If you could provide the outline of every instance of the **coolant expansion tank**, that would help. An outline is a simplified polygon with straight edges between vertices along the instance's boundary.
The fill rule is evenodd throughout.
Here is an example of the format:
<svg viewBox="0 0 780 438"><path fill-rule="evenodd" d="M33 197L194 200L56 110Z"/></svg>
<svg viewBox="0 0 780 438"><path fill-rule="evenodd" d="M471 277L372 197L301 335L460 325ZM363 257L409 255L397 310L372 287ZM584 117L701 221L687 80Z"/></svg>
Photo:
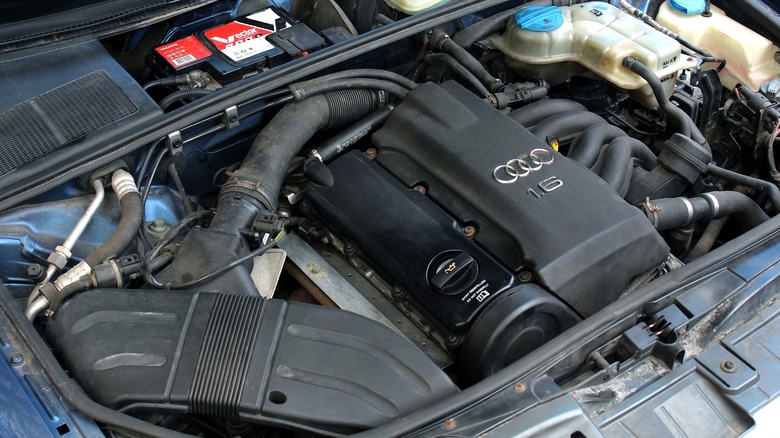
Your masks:
<svg viewBox="0 0 780 438"><path fill-rule="evenodd" d="M492 40L496 47L505 54L508 66L529 79L543 79L554 85L562 83L574 76L590 71L621 89L629 91L634 98L648 107L657 108L657 104L648 85L642 78L623 67L622 62L625 57L634 56L658 75L665 83L667 93L671 94L674 83L673 77L679 70L696 66L696 60L683 55L679 43L610 4L598 2L591 2L567 7L528 7L521 10L508 21L506 33Z"/></svg>

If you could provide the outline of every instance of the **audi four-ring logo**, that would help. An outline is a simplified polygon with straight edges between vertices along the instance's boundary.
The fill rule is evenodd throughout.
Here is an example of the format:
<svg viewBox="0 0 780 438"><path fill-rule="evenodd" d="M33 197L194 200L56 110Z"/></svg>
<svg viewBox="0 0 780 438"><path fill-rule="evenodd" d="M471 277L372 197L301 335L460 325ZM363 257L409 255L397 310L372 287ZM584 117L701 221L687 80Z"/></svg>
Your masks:
<svg viewBox="0 0 780 438"><path fill-rule="evenodd" d="M518 179L523 178L534 172L539 170L544 166L552 164L555 159L554 155L549 151L545 149L534 149L528 154L521 155L516 158L509 161L506 164L496 167L493 173L493 177L498 183L505 184L515 183Z"/></svg>

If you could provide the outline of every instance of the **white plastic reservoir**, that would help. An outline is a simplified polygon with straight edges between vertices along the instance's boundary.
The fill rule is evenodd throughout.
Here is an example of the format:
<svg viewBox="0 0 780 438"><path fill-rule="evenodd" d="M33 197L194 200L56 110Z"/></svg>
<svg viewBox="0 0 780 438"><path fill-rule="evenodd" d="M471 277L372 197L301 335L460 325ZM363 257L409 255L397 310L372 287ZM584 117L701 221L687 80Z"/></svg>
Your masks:
<svg viewBox="0 0 780 438"><path fill-rule="evenodd" d="M780 65L776 60L776 56L780 51L772 42L727 16L722 10L711 6L712 17L705 17L698 13L687 14L677 10L665 1L660 8L656 21L679 35L684 39L697 46L727 60L727 65L720 75L721 81L726 88L732 89L738 82L756 91L762 83L772 79L780 74Z"/></svg>
<svg viewBox="0 0 780 438"><path fill-rule="evenodd" d="M446 0L384 0L391 7L410 15L424 11L445 2Z"/></svg>
<svg viewBox="0 0 780 438"><path fill-rule="evenodd" d="M500 37L492 40L495 46L506 55L506 65L526 77L545 80L554 85L564 82L576 75L587 75L606 79L617 87L628 91L633 98L650 108L658 107L652 92L646 81L622 65L624 58L632 55L653 71L663 82L668 94L672 92L677 72L697 65L695 60L681 54L681 45L674 40L608 3L590 2L566 7L526 7L508 20L506 32Z"/></svg>

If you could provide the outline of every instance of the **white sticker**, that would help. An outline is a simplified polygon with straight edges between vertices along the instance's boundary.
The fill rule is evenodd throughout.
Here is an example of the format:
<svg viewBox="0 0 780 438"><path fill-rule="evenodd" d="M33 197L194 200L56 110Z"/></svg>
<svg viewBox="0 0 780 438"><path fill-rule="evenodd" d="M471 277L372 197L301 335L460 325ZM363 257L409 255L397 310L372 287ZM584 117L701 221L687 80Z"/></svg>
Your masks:
<svg viewBox="0 0 780 438"><path fill-rule="evenodd" d="M238 62L251 57L275 48L270 42L266 41L265 36L257 37L248 41L237 43L230 47L221 50L221 52L230 58L234 61Z"/></svg>

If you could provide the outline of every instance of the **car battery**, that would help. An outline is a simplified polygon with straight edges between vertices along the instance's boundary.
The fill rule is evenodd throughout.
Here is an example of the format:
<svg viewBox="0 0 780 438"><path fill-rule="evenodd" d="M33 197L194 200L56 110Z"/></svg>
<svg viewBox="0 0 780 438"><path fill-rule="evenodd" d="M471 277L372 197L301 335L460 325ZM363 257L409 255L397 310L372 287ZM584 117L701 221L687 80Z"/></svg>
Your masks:
<svg viewBox="0 0 780 438"><path fill-rule="evenodd" d="M281 9L270 7L216 27L210 28L178 40L156 47L150 59L150 66L155 74L162 77L184 74L194 70L206 71L216 82L224 86L256 73L282 64L294 58L302 56L325 47L329 42L306 25L298 22Z"/></svg>

